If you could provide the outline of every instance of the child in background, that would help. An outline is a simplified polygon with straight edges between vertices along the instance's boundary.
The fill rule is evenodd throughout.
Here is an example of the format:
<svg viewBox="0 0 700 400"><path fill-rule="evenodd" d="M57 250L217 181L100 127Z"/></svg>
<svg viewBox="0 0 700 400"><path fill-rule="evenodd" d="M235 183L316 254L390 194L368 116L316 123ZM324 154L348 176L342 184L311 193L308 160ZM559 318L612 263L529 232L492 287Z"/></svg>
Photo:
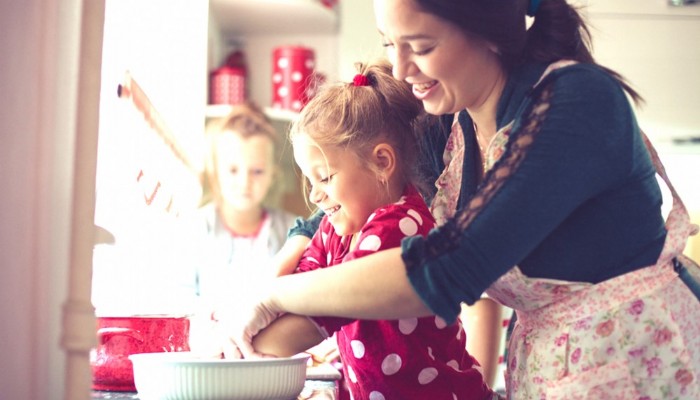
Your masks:
<svg viewBox="0 0 700 400"><path fill-rule="evenodd" d="M427 234L435 222L415 185L418 181L413 175L418 144L413 131L423 108L406 83L393 79L390 65L386 63L359 66L359 73L352 82L326 86L306 105L290 133L295 160L309 182L309 201L325 213L319 228L305 251L297 268L297 273L328 267L381 250L400 246L403 237ZM495 395L484 381L475 360L466 352L464 331L459 323L447 326L440 318L430 317L395 320L357 320L323 317L303 317L287 313L254 337L253 346L260 355L289 356L305 350L336 333L346 383L354 399L492 399ZM317 299L321 301L338 302L344 299Z"/></svg>
<svg viewBox="0 0 700 400"><path fill-rule="evenodd" d="M280 137L260 109L252 103L236 104L226 117L212 121L206 128L206 154L202 182L205 189L205 205L199 210L203 243L198 243L199 258L196 270L196 292L201 301L200 310L210 310L235 292L241 273L263 274L269 261L285 242L288 229L292 226L297 216L283 210L264 206L265 202L270 196L275 179L280 173L277 163L279 159Z"/></svg>

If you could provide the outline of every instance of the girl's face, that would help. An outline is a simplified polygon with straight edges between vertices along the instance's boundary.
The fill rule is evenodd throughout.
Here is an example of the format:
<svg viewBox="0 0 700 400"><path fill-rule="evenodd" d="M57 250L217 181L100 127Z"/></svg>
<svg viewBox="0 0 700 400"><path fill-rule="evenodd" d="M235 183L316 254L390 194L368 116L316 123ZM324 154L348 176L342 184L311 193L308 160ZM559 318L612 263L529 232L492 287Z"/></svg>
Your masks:
<svg viewBox="0 0 700 400"><path fill-rule="evenodd" d="M217 158L216 162L217 174L220 190L221 200L226 205L240 211L246 211L260 206L271 186L274 175L274 145L271 139L263 135L256 135L245 138L234 132L229 131L219 136L216 142L216 150Z"/></svg>
<svg viewBox="0 0 700 400"><path fill-rule="evenodd" d="M296 137L293 144L295 161L310 184L309 200L324 211L337 234L345 236L359 232L366 223L370 215L379 207L387 203L384 189L379 182L378 175L367 167L367 162L360 159L353 150L332 146L320 147L314 144L305 137Z"/></svg>
<svg viewBox="0 0 700 400"><path fill-rule="evenodd" d="M400 80L404 80L412 85L414 95L423 102L424 108L428 113L436 115L455 113L466 108L476 108L486 100L502 73L501 67L494 48L484 41L468 35L455 25L431 14L421 11L412 0L374 0L376 23L389 58L393 65L393 75Z"/></svg>

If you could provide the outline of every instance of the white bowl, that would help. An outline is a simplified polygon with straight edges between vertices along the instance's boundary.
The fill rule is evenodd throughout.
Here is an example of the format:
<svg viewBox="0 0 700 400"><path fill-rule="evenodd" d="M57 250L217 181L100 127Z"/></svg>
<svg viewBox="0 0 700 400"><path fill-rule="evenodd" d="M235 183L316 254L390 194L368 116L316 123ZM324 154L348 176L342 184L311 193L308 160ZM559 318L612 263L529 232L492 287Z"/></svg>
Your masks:
<svg viewBox="0 0 700 400"><path fill-rule="evenodd" d="M303 354L289 358L278 358L237 360L202 358L190 352L136 353L129 356L133 366L135 385L140 399L145 400L282 400L295 399L301 392L305 384L308 355Z"/></svg>

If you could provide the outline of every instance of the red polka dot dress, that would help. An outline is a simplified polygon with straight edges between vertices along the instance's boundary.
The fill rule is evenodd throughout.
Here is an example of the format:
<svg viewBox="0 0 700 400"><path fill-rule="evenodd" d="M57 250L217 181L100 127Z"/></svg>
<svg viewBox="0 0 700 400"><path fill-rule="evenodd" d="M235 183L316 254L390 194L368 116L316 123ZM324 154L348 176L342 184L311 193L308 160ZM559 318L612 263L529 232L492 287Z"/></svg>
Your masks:
<svg viewBox="0 0 700 400"><path fill-rule="evenodd" d="M459 324L448 325L440 318L432 316L421 318L410 318L398 320L354 320L341 318L317 317L312 318L324 335L331 336L335 331L342 361L344 375L353 399L384 400L428 399L432 400L477 399L491 399L495 396L484 382L477 363L465 350L466 336ZM382 250L399 246L404 237L427 234L434 225L434 220L422 198L414 188L409 187L400 201L375 210L361 230L355 249L350 248L350 236L338 236L329 221L324 217L317 232L302 257L297 272L303 272L331 266Z"/></svg>

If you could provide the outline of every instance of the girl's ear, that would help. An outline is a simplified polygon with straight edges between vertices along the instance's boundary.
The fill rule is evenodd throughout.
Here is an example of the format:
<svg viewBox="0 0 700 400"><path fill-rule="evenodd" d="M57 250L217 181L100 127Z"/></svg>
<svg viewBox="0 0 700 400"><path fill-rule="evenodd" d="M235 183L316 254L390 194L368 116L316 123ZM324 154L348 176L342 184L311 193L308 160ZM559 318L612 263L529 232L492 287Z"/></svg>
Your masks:
<svg viewBox="0 0 700 400"><path fill-rule="evenodd" d="M379 143L374 147L372 154L372 160L377 170L383 181L388 181L397 169L397 163L396 154L394 148L390 145L386 143Z"/></svg>

